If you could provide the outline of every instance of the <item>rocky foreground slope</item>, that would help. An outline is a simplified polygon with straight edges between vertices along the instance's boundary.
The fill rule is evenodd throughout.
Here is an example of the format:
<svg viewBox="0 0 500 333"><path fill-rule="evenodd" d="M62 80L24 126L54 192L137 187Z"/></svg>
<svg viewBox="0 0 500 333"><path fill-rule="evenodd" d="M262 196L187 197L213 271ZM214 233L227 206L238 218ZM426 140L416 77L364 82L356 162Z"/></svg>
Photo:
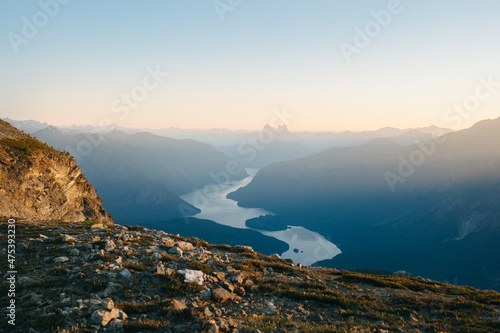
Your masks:
<svg viewBox="0 0 500 333"><path fill-rule="evenodd" d="M251 248L214 245L195 238L186 239L137 226L99 225L83 222L66 223L16 221L17 259L16 302L17 306L16 332L98 332L103 331L162 332L500 332L500 293L455 286L419 278L371 275L320 268L297 266L288 261L255 253ZM2 318L6 318L9 283L4 275L6 265L2 265L1 299ZM2 221L0 239L7 240L7 223ZM4 246L0 253L1 263L7 262L7 253ZM6 320L1 320L0 331L6 331L9 327Z"/></svg>
<svg viewBox="0 0 500 333"><path fill-rule="evenodd" d="M20 131L5 121L0 120L0 217L13 217L28 220L43 220L82 221L95 218L101 221L112 223L112 219L102 206L102 201L80 170L73 157L56 150L34 138Z"/></svg>

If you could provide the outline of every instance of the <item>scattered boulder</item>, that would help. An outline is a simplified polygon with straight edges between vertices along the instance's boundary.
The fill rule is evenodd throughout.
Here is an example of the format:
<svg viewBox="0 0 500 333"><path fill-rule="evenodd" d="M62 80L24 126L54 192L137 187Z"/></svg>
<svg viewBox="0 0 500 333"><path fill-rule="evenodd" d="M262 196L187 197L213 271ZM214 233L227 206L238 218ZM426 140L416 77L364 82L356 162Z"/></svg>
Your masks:
<svg viewBox="0 0 500 333"><path fill-rule="evenodd" d="M114 319L110 322L109 326L115 330L121 330L123 327L123 321L118 319Z"/></svg>
<svg viewBox="0 0 500 333"><path fill-rule="evenodd" d="M270 315L273 315L278 313L278 309L271 300L266 305L265 312Z"/></svg>
<svg viewBox="0 0 500 333"><path fill-rule="evenodd" d="M69 261L69 258L68 258L64 256L60 256L62 257L58 257L52 260L56 263L61 263Z"/></svg>
<svg viewBox="0 0 500 333"><path fill-rule="evenodd" d="M172 248L167 252L170 254L174 254L182 257L183 253L183 251L178 247L174 247Z"/></svg>
<svg viewBox="0 0 500 333"><path fill-rule="evenodd" d="M171 306L173 310L178 312L187 309L187 306L182 302L174 299L171 303Z"/></svg>
<svg viewBox="0 0 500 333"><path fill-rule="evenodd" d="M163 275L171 275L175 272L174 270L170 268L166 268L165 265L161 264L157 266L156 265L154 272L154 274Z"/></svg>
<svg viewBox="0 0 500 333"><path fill-rule="evenodd" d="M233 300L234 296L234 295L225 289L224 289L220 287L219 288L213 289L212 292L212 296L213 300L219 303L223 303L229 300Z"/></svg>
<svg viewBox="0 0 500 333"><path fill-rule="evenodd" d="M155 252L153 252L153 254L151 256L152 259L161 259L162 257L159 253Z"/></svg>
<svg viewBox="0 0 500 333"><path fill-rule="evenodd" d="M96 310L96 311L92 313L91 319L93 322L102 326L106 326L111 320L116 319L126 319L128 316L122 311L115 308L114 308L110 311L104 310Z"/></svg>
<svg viewBox="0 0 500 333"><path fill-rule="evenodd" d="M161 239L161 242L164 246L169 247L173 247L175 243L175 241L171 238L167 237L165 237Z"/></svg>
<svg viewBox="0 0 500 333"><path fill-rule="evenodd" d="M393 276L402 277L413 277L413 275L408 272L407 272L403 270L400 270L395 272L394 271Z"/></svg>
<svg viewBox="0 0 500 333"><path fill-rule="evenodd" d="M219 327L215 321L213 320L212 319L209 323L208 333L218 333L220 332Z"/></svg>
<svg viewBox="0 0 500 333"><path fill-rule="evenodd" d="M105 309L112 310L114 307L114 302L109 298L105 298L107 299L103 300L102 304L104 308Z"/></svg>
<svg viewBox="0 0 500 333"><path fill-rule="evenodd" d="M70 242L76 242L77 240L73 237L69 235L63 234L61 237L61 239L62 241L67 243Z"/></svg>
<svg viewBox="0 0 500 333"><path fill-rule="evenodd" d="M232 276L231 279L232 282L237 282L235 283L242 284L244 281L244 275L242 274L239 274Z"/></svg>
<svg viewBox="0 0 500 333"><path fill-rule="evenodd" d="M178 273L183 274L185 277L185 282L189 282L196 283L200 285L203 285L204 279L204 273L200 271L192 270L179 270Z"/></svg>
<svg viewBox="0 0 500 333"><path fill-rule="evenodd" d="M242 297L246 295L246 292L244 288L242 287L237 287L234 291L238 296Z"/></svg>
<svg viewBox="0 0 500 333"><path fill-rule="evenodd" d="M252 253L255 253L252 247L250 246L237 245L236 248L243 249L248 251Z"/></svg>
<svg viewBox="0 0 500 333"><path fill-rule="evenodd" d="M161 264L156 266L153 272L154 272L154 274L162 275L166 275L166 269L165 265Z"/></svg>
<svg viewBox="0 0 500 333"><path fill-rule="evenodd" d="M127 279L132 277L132 276L131 272L127 269L125 269L121 271L120 274L123 277Z"/></svg>
<svg viewBox="0 0 500 333"><path fill-rule="evenodd" d="M190 251L194 249L194 247L191 243L183 241L178 241L173 245L179 248L183 251Z"/></svg>
<svg viewBox="0 0 500 333"><path fill-rule="evenodd" d="M121 310L115 308L113 300L111 298L107 298L100 302L98 299L91 300L92 304L89 310L92 312L91 319L93 322L103 327L107 325L110 321L114 320L123 321L129 317ZM113 324L113 328L116 325L120 324Z"/></svg>
<svg viewBox="0 0 500 333"><path fill-rule="evenodd" d="M107 252L112 250L116 248L116 244L111 240L107 239L104 242L104 250Z"/></svg>
<svg viewBox="0 0 500 333"><path fill-rule="evenodd" d="M208 306L205 307L204 306L200 313L200 317L205 318L209 318L214 316L214 315L210 310Z"/></svg>
<svg viewBox="0 0 500 333"><path fill-rule="evenodd" d="M228 291L233 292L235 288L234 287L231 283L225 280L221 282L222 287L223 287L228 290Z"/></svg>
<svg viewBox="0 0 500 333"><path fill-rule="evenodd" d="M115 282L109 282L108 286L107 287L104 292L105 296L114 294L118 292L121 288L122 286L119 284Z"/></svg>

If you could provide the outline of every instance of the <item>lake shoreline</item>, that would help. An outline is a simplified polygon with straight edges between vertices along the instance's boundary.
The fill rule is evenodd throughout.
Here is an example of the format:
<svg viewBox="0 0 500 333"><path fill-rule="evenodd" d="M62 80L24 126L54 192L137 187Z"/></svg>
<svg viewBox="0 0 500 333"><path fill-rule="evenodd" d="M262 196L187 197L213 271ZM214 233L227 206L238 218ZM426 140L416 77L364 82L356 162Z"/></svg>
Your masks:
<svg viewBox="0 0 500 333"><path fill-rule="evenodd" d="M249 227L246 221L253 220L265 219L265 216L275 216L275 214L260 208L242 207L235 201L227 197L231 193L251 182L251 181L259 169L245 169L250 176L240 181L234 181L214 186L213 184L201 189L196 190L180 197L184 200L200 209L201 213L194 215L194 218L214 221L215 223L241 229L247 229L256 231L266 236L272 237L288 244L289 249L279 255L284 259L290 259L298 264L311 265L319 261L331 259L341 253L340 249L334 244L318 233L309 230L300 226L289 226L284 223L280 224L280 230L266 230Z"/></svg>

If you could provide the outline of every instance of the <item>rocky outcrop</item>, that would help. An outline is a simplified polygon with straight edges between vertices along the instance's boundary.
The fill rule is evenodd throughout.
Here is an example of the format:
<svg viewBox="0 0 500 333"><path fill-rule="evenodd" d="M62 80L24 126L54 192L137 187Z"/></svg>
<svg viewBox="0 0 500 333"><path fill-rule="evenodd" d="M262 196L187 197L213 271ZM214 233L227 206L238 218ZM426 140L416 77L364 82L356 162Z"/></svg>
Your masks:
<svg viewBox="0 0 500 333"><path fill-rule="evenodd" d="M138 226L104 225L94 229L85 223L46 222L42 223L16 221L17 262L23 262L23 271L16 276L16 331L23 332L228 332L232 333L261 332L353 332L376 333L403 332L498 332L500 313L500 294L493 291L483 291L468 287L460 287L425 279L402 276L374 275L293 264L289 261L259 254L250 248L211 244L196 238L188 239ZM0 286L5 292L0 295L0 304L7 304L12 275L6 274L0 282ZM12 331L4 319L0 324L0 332ZM7 319L8 306L1 306L0 315ZM183 253L171 254L169 249L182 246ZM7 247L0 249L0 258L7 258Z"/></svg>
<svg viewBox="0 0 500 333"><path fill-rule="evenodd" d="M106 223L112 223L112 219L102 206L102 201L95 190L89 183L72 157L54 149L18 130L5 121L0 120L0 217L27 220L83 221L87 219L96 219Z"/></svg>

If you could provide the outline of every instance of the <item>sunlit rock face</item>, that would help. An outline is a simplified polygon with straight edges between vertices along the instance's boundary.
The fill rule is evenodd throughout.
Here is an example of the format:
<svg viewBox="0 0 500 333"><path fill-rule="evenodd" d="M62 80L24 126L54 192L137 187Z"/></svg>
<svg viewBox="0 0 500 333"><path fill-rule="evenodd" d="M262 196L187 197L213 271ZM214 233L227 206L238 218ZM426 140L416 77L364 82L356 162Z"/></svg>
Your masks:
<svg viewBox="0 0 500 333"><path fill-rule="evenodd" d="M45 220L82 221L95 218L105 223L113 223L112 219L102 206L102 201L94 188L90 185L73 158L67 154L57 151L13 127L9 123L0 120L0 217L12 217L25 220Z"/></svg>

